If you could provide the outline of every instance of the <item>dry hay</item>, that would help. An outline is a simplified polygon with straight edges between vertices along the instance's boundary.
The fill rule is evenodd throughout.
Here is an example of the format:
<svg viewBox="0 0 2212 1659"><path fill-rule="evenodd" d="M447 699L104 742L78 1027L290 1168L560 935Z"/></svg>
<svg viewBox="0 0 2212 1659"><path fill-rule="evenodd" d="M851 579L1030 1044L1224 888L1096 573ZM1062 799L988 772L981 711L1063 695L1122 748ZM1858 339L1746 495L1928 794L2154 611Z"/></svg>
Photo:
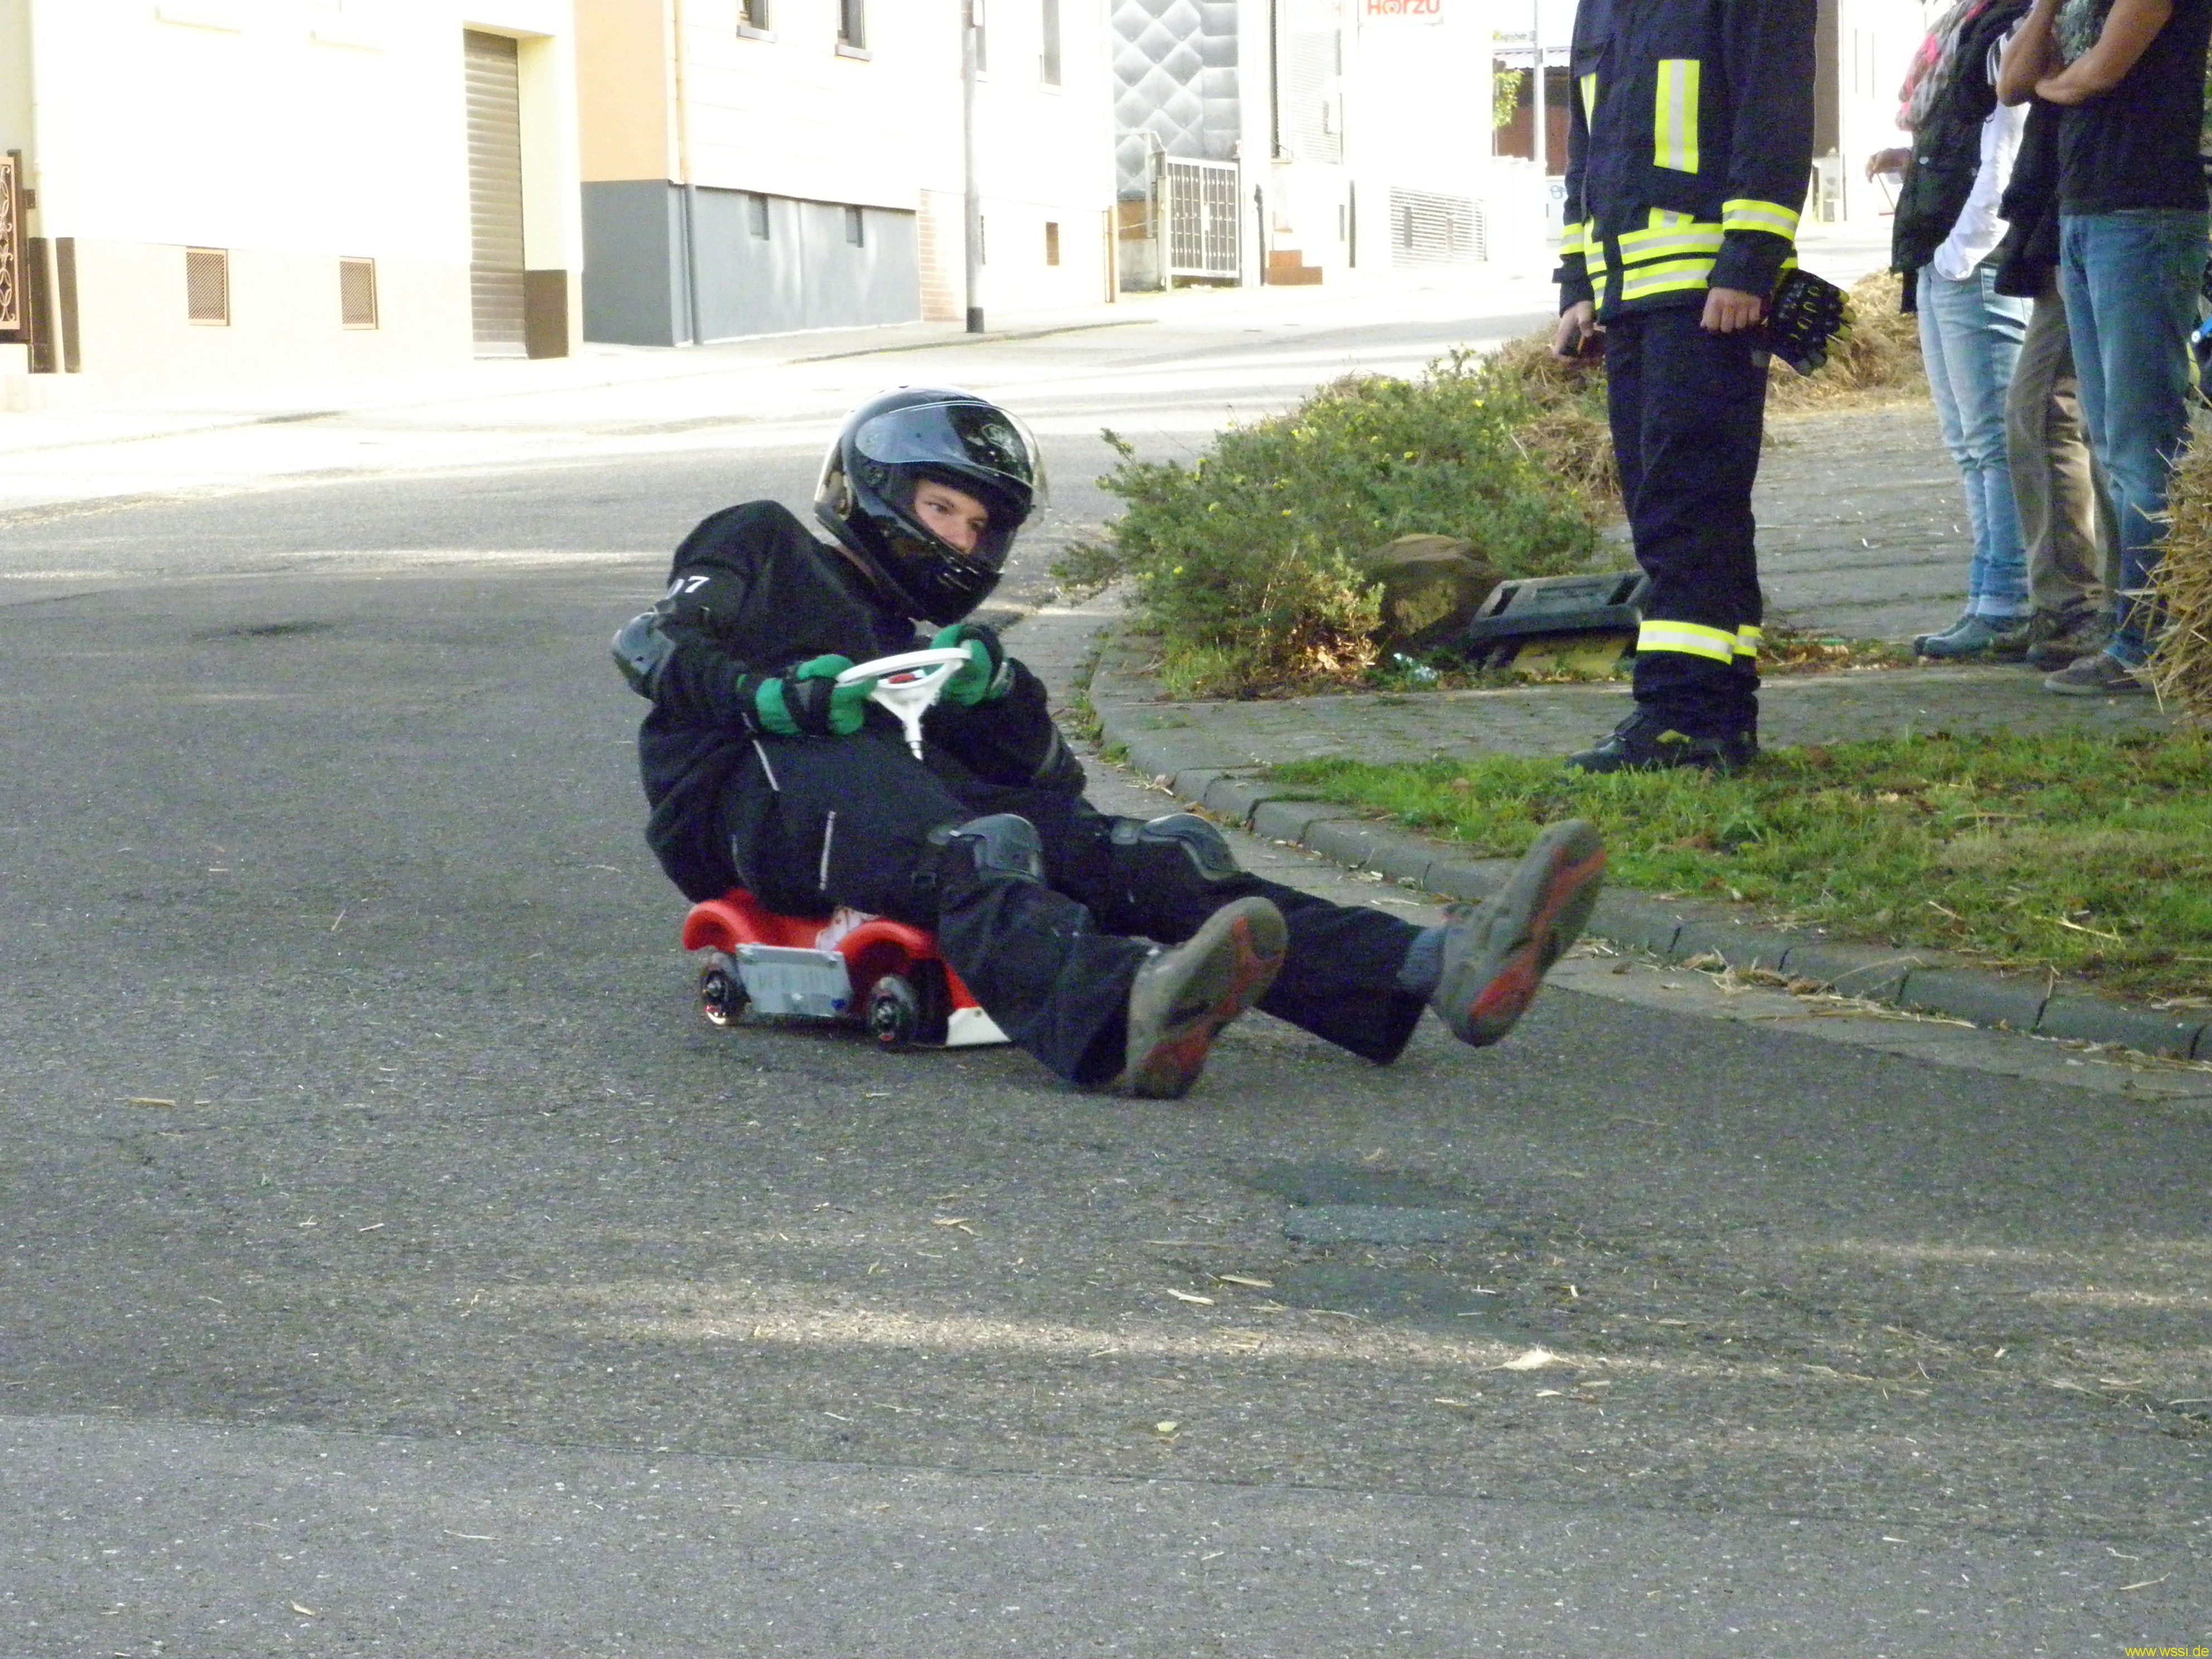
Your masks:
<svg viewBox="0 0 2212 1659"><path fill-rule="evenodd" d="M1552 351L1553 331L1548 329L1499 347L1485 365L1486 372L1511 385L1528 405L1528 415L1515 426L1516 435L1526 452L1549 475L1564 480L1582 494L1601 520L1618 519L1623 510L1606 406L1604 378L1601 359L1561 359Z"/></svg>
<svg viewBox="0 0 2212 1659"><path fill-rule="evenodd" d="M2169 495L2170 529L2154 584L2163 606L2165 625L2150 661L2150 678L2164 706L2198 723L2212 723L2212 446L2198 439L2184 453L2172 475Z"/></svg>

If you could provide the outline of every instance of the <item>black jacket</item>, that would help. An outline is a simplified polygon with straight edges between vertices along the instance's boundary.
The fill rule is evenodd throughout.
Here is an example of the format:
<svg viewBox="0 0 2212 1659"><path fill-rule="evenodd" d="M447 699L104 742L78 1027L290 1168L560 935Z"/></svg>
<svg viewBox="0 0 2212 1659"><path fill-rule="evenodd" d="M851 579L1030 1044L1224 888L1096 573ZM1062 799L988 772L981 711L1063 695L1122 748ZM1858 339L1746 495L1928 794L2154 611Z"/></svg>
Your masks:
<svg viewBox="0 0 2212 1659"><path fill-rule="evenodd" d="M2008 222L2007 234L1997 252L1996 292L2014 298L2041 299L2052 289L2060 255L2058 184L2060 107L2036 98L2030 104L2011 178L1999 204L1999 213Z"/></svg>
<svg viewBox="0 0 2212 1659"><path fill-rule="evenodd" d="M1893 270L1910 276L1928 264L1951 234L1972 193L1980 171L1983 129L1998 102L1989 68L1990 53L2027 11L2028 0L1996 0L1962 27L1954 51L1952 73L1915 132L1893 226ZM1909 292L1905 309L1914 308Z"/></svg>
<svg viewBox="0 0 2212 1659"><path fill-rule="evenodd" d="M724 795L735 773L752 758L759 732L747 677L779 673L818 654L835 653L859 661L920 647L928 641L840 550L818 540L781 505L758 501L723 510L703 520L676 550L667 595L617 635L617 655L633 685L653 702L638 737L641 780L652 810L646 837L670 878L693 901L718 896L738 882L726 841ZM1044 688L1025 665L1014 664L1013 684L1001 701L970 709L943 703L925 719L928 764L956 791L966 781L1080 790L1083 773L1049 717ZM846 742L846 738L759 738L775 744ZM869 721L896 726L890 714L871 708Z"/></svg>
<svg viewBox="0 0 2212 1659"><path fill-rule="evenodd" d="M1794 241L1811 173L1817 0L1580 0L1573 34L1569 143L1560 281L1562 307L1594 299L1601 315L1699 303L1712 286L1766 295L1794 259Z"/></svg>

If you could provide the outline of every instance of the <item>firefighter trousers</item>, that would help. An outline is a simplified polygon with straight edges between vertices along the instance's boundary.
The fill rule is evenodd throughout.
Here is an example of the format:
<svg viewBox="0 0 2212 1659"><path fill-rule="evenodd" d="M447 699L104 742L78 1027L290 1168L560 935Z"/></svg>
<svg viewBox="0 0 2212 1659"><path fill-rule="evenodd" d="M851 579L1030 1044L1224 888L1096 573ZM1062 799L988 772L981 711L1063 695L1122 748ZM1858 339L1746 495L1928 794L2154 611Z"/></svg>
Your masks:
<svg viewBox="0 0 2212 1659"><path fill-rule="evenodd" d="M1607 318L1606 343L1609 420L1637 559L1651 582L1638 642L1632 688L1639 709L1692 737L1717 738L1755 732L1762 601L1757 574L1752 498L1761 443L1767 373L1748 334L1710 334L1700 326L1701 305L1688 305Z"/></svg>
<svg viewBox="0 0 2212 1659"><path fill-rule="evenodd" d="M1380 910L1338 905L1240 871L1209 874L1176 845L1136 841L1079 794L985 782L947 759L916 763L896 732L873 724L842 739L760 738L754 761L738 769L724 796L724 822L735 866L757 900L783 915L825 915L840 905L934 930L944 957L1012 1039L1058 1075L1085 1085L1110 1081L1123 1066L1128 988L1152 942L1172 945L1188 939L1216 908L1237 897L1264 896L1284 915L1288 935L1285 963L1259 1008L1380 1064L1396 1058L1427 1005L1395 982L1417 928ZM1044 859L1042 882L984 869L968 851L932 842L933 830L1001 812L1022 816L1036 828Z"/></svg>

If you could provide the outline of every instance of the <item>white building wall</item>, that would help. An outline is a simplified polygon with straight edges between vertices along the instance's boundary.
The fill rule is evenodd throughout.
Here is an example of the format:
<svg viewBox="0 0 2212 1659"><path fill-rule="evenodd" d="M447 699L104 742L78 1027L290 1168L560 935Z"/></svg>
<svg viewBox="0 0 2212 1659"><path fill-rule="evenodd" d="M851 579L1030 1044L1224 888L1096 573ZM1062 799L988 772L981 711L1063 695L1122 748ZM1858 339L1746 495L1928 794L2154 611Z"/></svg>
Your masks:
<svg viewBox="0 0 2212 1659"><path fill-rule="evenodd" d="M519 38L524 111L526 260L534 270L574 270L580 252L568 0L0 0L0 32L11 9L27 17L36 121L29 143L37 235L75 239L83 367L77 395L221 387L269 379L390 372L463 364L471 358L469 199L461 34L468 27ZM185 302L185 249L198 246L230 251L233 319L228 327L190 324ZM341 327L337 261L344 257L377 261L379 326ZM0 122L10 103L0 78Z"/></svg>

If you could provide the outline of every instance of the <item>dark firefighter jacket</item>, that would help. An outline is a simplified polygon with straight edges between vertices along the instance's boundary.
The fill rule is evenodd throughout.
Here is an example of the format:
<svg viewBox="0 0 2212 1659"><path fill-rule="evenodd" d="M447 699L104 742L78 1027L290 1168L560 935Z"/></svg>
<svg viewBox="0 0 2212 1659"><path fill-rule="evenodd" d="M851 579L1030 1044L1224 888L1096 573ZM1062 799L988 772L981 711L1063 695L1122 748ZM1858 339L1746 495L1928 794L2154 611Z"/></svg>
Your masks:
<svg viewBox="0 0 2212 1659"><path fill-rule="evenodd" d="M717 896L738 883L726 838L724 794L734 773L753 758L757 728L744 676L778 673L818 654L839 653L857 662L927 646L910 620L881 598L860 570L775 501L757 501L726 509L704 520L677 550L665 598L617 635L617 655L632 684L653 702L638 737L641 779L651 808L647 839L670 878L692 901ZM1001 701L969 709L942 703L925 719L927 763L956 793L967 782L1081 789L1083 772L1048 715L1045 688L1025 665L1015 663L1013 684ZM848 738L769 738L769 744L830 744ZM870 708L869 721L896 724L884 710Z"/></svg>
<svg viewBox="0 0 2212 1659"><path fill-rule="evenodd" d="M1594 299L1601 316L1700 302L1705 290L1717 286L1766 296L1794 259L1794 241L1811 173L1817 0L1580 0L1573 33L1570 124L1560 281L1562 307Z"/></svg>

